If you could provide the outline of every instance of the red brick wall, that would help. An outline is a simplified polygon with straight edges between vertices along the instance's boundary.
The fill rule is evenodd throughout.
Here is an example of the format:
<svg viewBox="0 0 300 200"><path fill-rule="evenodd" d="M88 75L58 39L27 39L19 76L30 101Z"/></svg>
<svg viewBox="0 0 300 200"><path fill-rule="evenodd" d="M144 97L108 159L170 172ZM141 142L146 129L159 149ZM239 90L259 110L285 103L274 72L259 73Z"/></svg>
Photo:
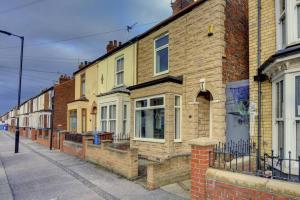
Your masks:
<svg viewBox="0 0 300 200"><path fill-rule="evenodd" d="M74 100L75 96L75 81L73 78L72 80L66 81L60 84L56 85L55 84L54 90L55 94L54 101L54 117L53 122L54 126L54 130L60 129L61 130L67 130L67 103Z"/></svg>
<svg viewBox="0 0 300 200"><path fill-rule="evenodd" d="M60 151L66 153L80 158L83 159L85 158L85 150L83 149L85 146L85 141L83 138L83 142L82 147L75 147L75 145L65 143L64 140L65 142L65 134L63 133L61 133L60 138Z"/></svg>
<svg viewBox="0 0 300 200"><path fill-rule="evenodd" d="M194 200L202 200L206 199L206 172L209 166L209 152L213 150L214 146L212 145L203 147L201 146L194 146L193 144L192 148L191 169L191 183L192 181L191 190L191 199Z"/></svg>
<svg viewBox="0 0 300 200"><path fill-rule="evenodd" d="M50 138L50 130L42 130L42 137L37 137L37 142L42 145L49 147L50 143L49 139L50 140L49 136ZM48 133L48 138L45 138L45 134L46 136Z"/></svg>
<svg viewBox="0 0 300 200"><path fill-rule="evenodd" d="M191 178L192 182L191 189L191 200L206 200L204 199L212 200L238 200L242 199L249 200L281 200L298 199L295 197L288 197L281 193L276 193L278 191L272 191L274 194L269 191L263 190L263 186L261 185L259 190L255 189L256 187L251 186L251 187L247 184L242 186L238 185L240 183L246 180L248 175L242 175L243 177L243 181L232 181L228 180L228 175L224 178L217 179L214 175L210 175L206 172L209 168L209 158L210 160L209 152L213 150L213 145L203 146L196 145L192 145L191 173ZM230 172L227 173L232 173L232 177L233 179L236 173ZM261 184L262 180L258 180L257 185ZM272 184L282 184L281 182ZM221 172L225 173L220 170L215 170ZM212 171L210 168L210 174ZM262 177L257 179L263 179ZM242 180L241 178L237 180ZM252 184L253 186L253 179Z"/></svg>
<svg viewBox="0 0 300 200"><path fill-rule="evenodd" d="M223 82L225 83L233 81L244 80L249 79L249 44L248 21L248 0L227 0L226 3L225 14L226 12L225 27L225 40L226 44L225 49L225 53L226 57L223 60Z"/></svg>
<svg viewBox="0 0 300 200"><path fill-rule="evenodd" d="M233 185L223 183L215 181L207 181L206 189L207 191L207 199L214 200L220 200L218 199L227 200L239 199L260 200L289 200L289 198L287 197L276 195L269 193L264 192L255 190L253 189L244 188Z"/></svg>

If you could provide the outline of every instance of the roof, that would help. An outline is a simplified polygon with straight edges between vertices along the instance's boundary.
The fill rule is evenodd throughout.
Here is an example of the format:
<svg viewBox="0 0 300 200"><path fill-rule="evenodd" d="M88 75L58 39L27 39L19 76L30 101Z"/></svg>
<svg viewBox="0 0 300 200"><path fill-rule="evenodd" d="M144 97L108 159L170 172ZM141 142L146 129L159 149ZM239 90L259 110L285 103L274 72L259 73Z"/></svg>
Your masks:
<svg viewBox="0 0 300 200"><path fill-rule="evenodd" d="M145 32L133 38L127 42L111 51L98 58L87 65L74 72L73 75L75 75L84 70L90 67L94 64L104 59L117 52L146 37L152 33L156 31L174 21L181 17L190 12L197 7L203 3L207 1L208 0L198 0L192 4L176 14L164 20L158 24L154 26Z"/></svg>
<svg viewBox="0 0 300 200"><path fill-rule="evenodd" d="M291 46L290 46L278 51L270 57L260 66L258 70L259 72L260 73L266 69L267 67L273 63L278 59L289 56L295 55L300 53L300 44L295 45Z"/></svg>
<svg viewBox="0 0 300 200"><path fill-rule="evenodd" d="M143 88L148 87L155 85L169 82L172 83L182 84L183 82L183 78L182 76L178 77L171 76L168 76L158 79L147 82L146 82L136 85L129 87L128 88L130 91Z"/></svg>
<svg viewBox="0 0 300 200"><path fill-rule="evenodd" d="M114 88L110 91L105 93L101 93L98 95L96 96L99 97L108 96L108 95L120 93L126 94L130 94L130 92L127 88L126 86L124 86L120 87Z"/></svg>

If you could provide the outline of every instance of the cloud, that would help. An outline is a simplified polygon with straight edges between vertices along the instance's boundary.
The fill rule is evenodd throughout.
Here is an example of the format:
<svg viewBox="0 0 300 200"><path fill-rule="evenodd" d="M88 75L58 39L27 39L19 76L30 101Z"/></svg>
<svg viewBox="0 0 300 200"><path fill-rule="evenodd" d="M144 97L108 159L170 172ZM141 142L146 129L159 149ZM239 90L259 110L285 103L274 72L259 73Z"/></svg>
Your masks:
<svg viewBox="0 0 300 200"><path fill-rule="evenodd" d="M52 73L39 73L27 71L29 69L34 69L57 72L57 71L70 74L77 69L78 62L85 59L90 60L94 59L105 53L105 46L109 40L117 39L123 42L153 26L153 24L142 26L145 23L161 21L171 15L170 0L106 0L70 0L66 1L56 0L45 0L24 8L15 10L4 14L0 14L0 30L4 30L25 36L24 67L24 71L22 93L23 100L35 95L43 88L50 87L53 81L57 79L58 74ZM20 50L20 42L17 38L0 35L0 114L7 111L10 108L16 105L19 60ZM101 34L89 37L57 43L55 41L89 34L102 32L124 28L128 25L134 24L135 22L139 23L129 35L125 30L121 31L112 32L108 34ZM8 1L0 0L1 4L0 11L12 8L27 3L31 2L31 0L20 0ZM50 44L33 46L41 43L48 43ZM18 48L3 48L16 46Z"/></svg>

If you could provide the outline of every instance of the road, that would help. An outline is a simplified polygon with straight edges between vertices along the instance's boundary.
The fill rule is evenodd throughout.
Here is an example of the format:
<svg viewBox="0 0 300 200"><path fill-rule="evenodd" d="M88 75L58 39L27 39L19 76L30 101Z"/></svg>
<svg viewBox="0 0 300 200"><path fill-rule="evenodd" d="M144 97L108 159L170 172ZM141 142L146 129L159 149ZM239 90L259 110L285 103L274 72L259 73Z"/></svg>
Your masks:
<svg viewBox="0 0 300 200"><path fill-rule="evenodd" d="M125 200L180 200L182 198L160 189L152 191L148 191L138 184L127 180L104 169L90 163L81 160L75 157L56 151L51 151L44 147L30 140L21 138L20 150L20 154L14 154L14 138L9 134L0 131L0 200L92 200L116 200L120 199Z"/></svg>

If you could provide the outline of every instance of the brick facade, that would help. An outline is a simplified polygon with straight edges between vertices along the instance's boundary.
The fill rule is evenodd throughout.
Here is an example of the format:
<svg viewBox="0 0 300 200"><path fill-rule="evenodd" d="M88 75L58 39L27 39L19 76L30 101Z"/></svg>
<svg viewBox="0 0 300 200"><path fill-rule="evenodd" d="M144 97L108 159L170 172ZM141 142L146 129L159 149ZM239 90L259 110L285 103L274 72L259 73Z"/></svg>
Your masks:
<svg viewBox="0 0 300 200"><path fill-rule="evenodd" d="M54 86L55 97L54 98L54 113L53 124L54 130L67 130L68 126L68 112L67 103L68 103L74 100L75 96L75 80L73 79L65 80Z"/></svg>
<svg viewBox="0 0 300 200"><path fill-rule="evenodd" d="M261 61L262 63L267 60L270 56L274 54L276 50L276 32L275 9L275 0L265 0L261 2L261 17ZM258 67L257 64L257 30L258 25L257 20L257 1L249 1L249 65L250 63L249 72L250 98L250 102L256 104L257 108L258 98L258 84L254 80L254 76L256 76ZM270 153L272 146L272 92L271 83L267 81L262 83L262 112L261 116L262 120L262 127L261 131L262 135L262 147L263 153L265 152ZM254 124L253 129L252 135L256 140L257 132L257 117L252 123Z"/></svg>
<svg viewBox="0 0 300 200"><path fill-rule="evenodd" d="M221 140L225 140L226 125L225 120L226 112L225 108L226 96L225 92L226 82L231 81L246 79L248 78L248 53L247 4L246 0L236 2L234 1L212 0L208 1L198 1L193 9L175 20L148 34L138 41L137 70L137 83L139 84L170 76L178 77L183 75L183 84L173 85L178 91L163 92L165 85L161 84L132 91L131 96L133 101L138 98L146 97L150 95L157 95L166 94L168 99L166 101L166 118L165 143L148 142L135 140L131 142L132 146L139 148L139 153L159 157L176 155L179 152L190 152L188 141L199 136L210 136ZM169 70L167 74L158 76L154 76L154 40L165 33L169 34ZM180 143L174 142L174 108L172 103L174 95L182 95L182 137ZM204 79L206 88L211 97L205 93L200 93L200 81ZM134 119L132 119L131 126L132 137L134 137ZM199 122L203 116L210 117L203 120L203 128ZM208 29L213 26L212 35L208 35ZM203 99L197 97L202 95L208 97ZM232 14L227 12L235 11ZM237 20L231 23L232 19ZM224 34L229 31L231 34Z"/></svg>
<svg viewBox="0 0 300 200"><path fill-rule="evenodd" d="M248 16L248 1L244 1L228 0L226 5L225 12L226 17L225 22L225 40L226 44L225 49L225 56L223 59L223 79L224 83L230 82L234 81L245 80L249 79L249 60L248 62L249 55L249 50L248 52L249 44Z"/></svg>

